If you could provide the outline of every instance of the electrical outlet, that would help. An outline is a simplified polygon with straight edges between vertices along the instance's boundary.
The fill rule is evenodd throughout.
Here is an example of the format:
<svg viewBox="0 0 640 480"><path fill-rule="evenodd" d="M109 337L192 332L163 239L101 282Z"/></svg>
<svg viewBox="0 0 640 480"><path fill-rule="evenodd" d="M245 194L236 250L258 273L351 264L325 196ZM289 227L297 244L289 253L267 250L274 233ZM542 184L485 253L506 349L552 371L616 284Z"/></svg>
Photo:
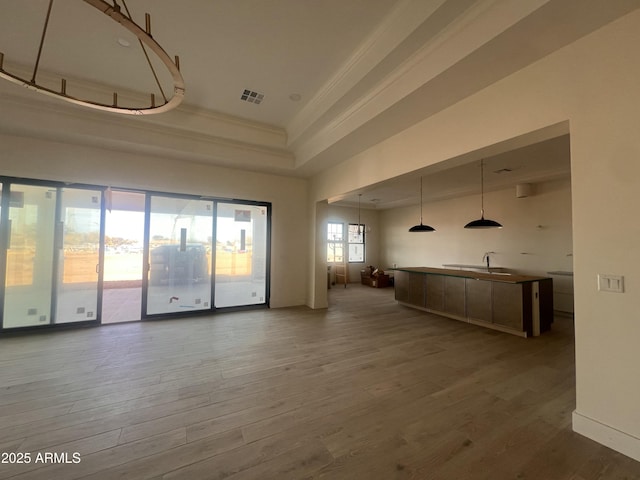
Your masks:
<svg viewBox="0 0 640 480"><path fill-rule="evenodd" d="M598 290L602 291L618 293L624 293L624 276L620 275L598 274Z"/></svg>

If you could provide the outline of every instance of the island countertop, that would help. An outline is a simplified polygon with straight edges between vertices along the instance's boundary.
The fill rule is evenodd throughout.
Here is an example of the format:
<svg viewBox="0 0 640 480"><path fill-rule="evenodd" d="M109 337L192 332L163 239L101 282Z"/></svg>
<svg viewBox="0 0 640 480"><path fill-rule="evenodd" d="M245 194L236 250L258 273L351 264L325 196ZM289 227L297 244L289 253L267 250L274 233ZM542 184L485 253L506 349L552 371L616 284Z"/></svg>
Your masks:
<svg viewBox="0 0 640 480"><path fill-rule="evenodd" d="M522 336L536 336L545 331L549 330L553 321L553 279L549 277L504 274L428 267L398 267L394 269L395 299L401 304L458 320Z"/></svg>
<svg viewBox="0 0 640 480"><path fill-rule="evenodd" d="M416 273L441 275L491 281L514 284L532 282L548 279L550 277L535 276L515 274L507 274L499 272L494 273L474 271L452 269L429 267L399 267L391 269L395 271L402 271Z"/></svg>

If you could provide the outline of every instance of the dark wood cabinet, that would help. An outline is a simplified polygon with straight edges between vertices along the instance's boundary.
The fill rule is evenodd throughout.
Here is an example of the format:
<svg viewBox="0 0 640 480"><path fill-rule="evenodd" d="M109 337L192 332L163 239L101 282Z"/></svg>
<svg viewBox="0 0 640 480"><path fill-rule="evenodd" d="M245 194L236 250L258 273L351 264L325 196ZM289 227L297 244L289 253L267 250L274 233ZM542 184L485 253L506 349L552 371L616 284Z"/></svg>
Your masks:
<svg viewBox="0 0 640 480"><path fill-rule="evenodd" d="M537 335L549 329L553 320L553 287L551 278L518 275L508 276L495 276L483 273L431 268L396 269L395 277L396 300L401 303L452 318L523 336Z"/></svg>
<svg viewBox="0 0 640 480"><path fill-rule="evenodd" d="M439 311L444 311L444 283L445 277L437 275L426 275L425 278L426 293L425 298L425 306L429 309Z"/></svg>
<svg viewBox="0 0 640 480"><path fill-rule="evenodd" d="M424 288L425 276L420 274L408 272L399 271L394 274L395 297L397 301L408 304L421 307L425 307L425 293Z"/></svg>
<svg viewBox="0 0 640 480"><path fill-rule="evenodd" d="M516 330L523 331L525 322L523 316L525 309L525 302L530 304L530 289L530 285L520 284L511 284L494 282L492 285L493 292L491 304L492 306L492 323ZM527 302L527 296L523 290L527 290L529 298Z"/></svg>
<svg viewBox="0 0 640 480"><path fill-rule="evenodd" d="M425 307L425 282L426 278L424 275L420 277L419 275L415 274L411 274L408 278L409 283L408 288L408 303L421 307Z"/></svg>
<svg viewBox="0 0 640 480"><path fill-rule="evenodd" d="M395 292L395 299L399 302L405 303L409 303L409 285L411 282L409 281L411 273L407 272L399 271L394 273L395 283L394 281Z"/></svg>
<svg viewBox="0 0 640 480"><path fill-rule="evenodd" d="M492 282L488 281L472 279L465 279L466 295L466 315L471 319L487 322L492 322Z"/></svg>
<svg viewBox="0 0 640 480"><path fill-rule="evenodd" d="M466 317L466 299L465 278L444 276L444 302L444 311L452 315L460 317Z"/></svg>

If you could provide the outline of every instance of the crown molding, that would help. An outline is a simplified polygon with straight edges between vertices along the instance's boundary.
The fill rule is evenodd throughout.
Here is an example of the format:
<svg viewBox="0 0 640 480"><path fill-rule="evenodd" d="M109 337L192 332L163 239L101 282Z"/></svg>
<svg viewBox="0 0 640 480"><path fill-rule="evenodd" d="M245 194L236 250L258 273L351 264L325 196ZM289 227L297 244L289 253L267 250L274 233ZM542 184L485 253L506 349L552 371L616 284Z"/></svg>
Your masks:
<svg viewBox="0 0 640 480"><path fill-rule="evenodd" d="M260 142L273 147L287 148L287 131L283 128L210 110L206 110L187 104L183 104L170 113L172 117L178 116L183 117L179 125L189 125L190 129L195 129L199 131L223 131L231 138L258 138ZM167 116L157 116L151 117L145 117L143 120L153 123L170 125L174 123L174 119Z"/></svg>
<svg viewBox="0 0 640 480"><path fill-rule="evenodd" d="M395 69L355 101L334 115L294 149L299 169L322 152L422 87L527 16L551 0L536 0L515 6L508 0L483 0L475 3L468 9L407 58ZM429 115L425 111L425 118Z"/></svg>
<svg viewBox="0 0 640 480"><path fill-rule="evenodd" d="M438 8L447 0L436 0L428 2L424 0L402 0L393 10L371 36L364 41L354 53L343 65L324 85L318 92L301 110L287 126L290 145L294 143L316 122L343 96L350 90L404 40Z"/></svg>
<svg viewBox="0 0 640 480"><path fill-rule="evenodd" d="M30 96L8 94L0 90L0 107L4 114L0 120L0 132L38 138L52 139L101 148L106 147L126 152L147 153L215 165L292 175L295 164L293 154L287 149L237 140L152 122L139 121L147 117L127 117L95 111L60 102L46 101Z"/></svg>
<svg viewBox="0 0 640 480"><path fill-rule="evenodd" d="M189 104L187 95L185 102L175 109L160 115L151 115L141 116L136 118L139 122L164 126L172 128L188 129L202 133L215 132L217 136L241 141L246 141L271 147L285 149L287 142L287 133L285 129L271 125L197 107ZM114 90L118 91L119 98L142 104L149 99L147 95L137 91L121 87L117 87L68 75L65 75L69 90L74 89L78 91L77 95L84 95L92 98L111 94ZM58 99L39 95L27 89L13 85L15 94L27 98L31 98L35 102L50 103L55 102L63 107L70 107ZM53 85L60 81L61 75L48 71L43 70L38 72L40 84ZM4 62L8 70L23 75L28 75L28 67L14 62ZM77 114L81 116L84 112L88 117L96 113L89 110L84 110L77 108ZM104 118L114 118L107 114Z"/></svg>

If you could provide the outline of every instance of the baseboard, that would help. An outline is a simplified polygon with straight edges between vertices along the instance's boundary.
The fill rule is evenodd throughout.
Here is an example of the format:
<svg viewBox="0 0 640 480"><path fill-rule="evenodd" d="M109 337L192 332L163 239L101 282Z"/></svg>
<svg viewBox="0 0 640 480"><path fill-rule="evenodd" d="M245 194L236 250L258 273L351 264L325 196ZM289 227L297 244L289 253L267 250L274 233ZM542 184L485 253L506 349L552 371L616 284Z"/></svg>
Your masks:
<svg viewBox="0 0 640 480"><path fill-rule="evenodd" d="M640 462L640 438L635 437L592 419L574 411L572 417L572 421L573 431L593 440Z"/></svg>

